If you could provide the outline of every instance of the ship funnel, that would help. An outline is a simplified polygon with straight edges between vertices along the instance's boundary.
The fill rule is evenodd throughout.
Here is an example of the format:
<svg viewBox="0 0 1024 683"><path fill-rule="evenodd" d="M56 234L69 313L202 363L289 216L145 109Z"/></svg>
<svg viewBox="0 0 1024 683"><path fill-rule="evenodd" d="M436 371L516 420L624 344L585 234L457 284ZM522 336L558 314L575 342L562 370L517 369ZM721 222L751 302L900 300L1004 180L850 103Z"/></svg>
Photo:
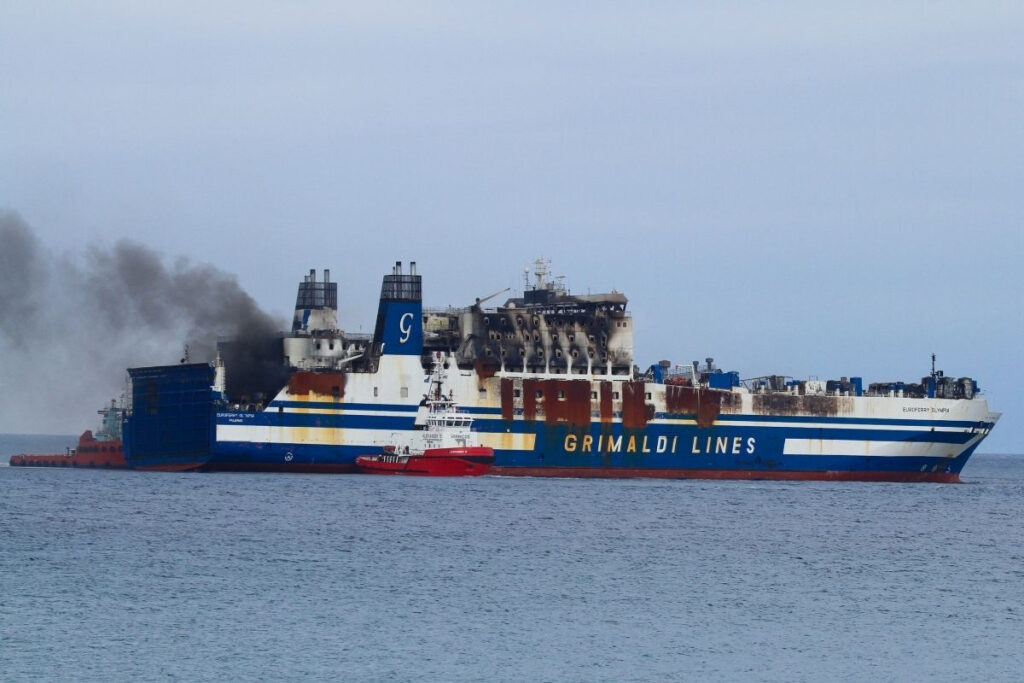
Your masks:
<svg viewBox="0 0 1024 683"><path fill-rule="evenodd" d="M410 264L410 269L409 274L411 275L415 275L416 263L415 261L411 261Z"/></svg>
<svg viewBox="0 0 1024 683"><path fill-rule="evenodd" d="M400 260L394 266L392 274L384 276L382 286L377 319L374 334L374 345L378 354L385 355L420 355L423 346L422 295L422 283L421 276L415 274L414 262L410 264L410 274L403 274Z"/></svg>
<svg viewBox="0 0 1024 683"><path fill-rule="evenodd" d="M316 269L311 269L299 285L292 328L293 332L317 330L335 330L337 326L337 283L330 282L329 269L324 269L324 277L322 282L317 282Z"/></svg>

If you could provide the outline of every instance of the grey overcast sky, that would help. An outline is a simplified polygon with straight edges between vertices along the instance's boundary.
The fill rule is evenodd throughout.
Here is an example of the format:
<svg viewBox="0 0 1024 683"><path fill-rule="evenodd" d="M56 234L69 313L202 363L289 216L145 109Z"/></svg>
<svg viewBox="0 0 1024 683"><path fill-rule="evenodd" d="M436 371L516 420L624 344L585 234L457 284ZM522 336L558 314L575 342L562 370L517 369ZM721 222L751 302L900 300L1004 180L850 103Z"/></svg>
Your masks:
<svg viewBox="0 0 1024 683"><path fill-rule="evenodd" d="M522 281L522 270L536 255L548 256L574 292L623 290L635 317L637 364L711 357L745 377L765 374L917 381L929 371L932 351L947 374L974 376L1004 418L982 450L1024 453L1021 274L1024 171L1024 3L1015 2L261 2L6 2L0 6L0 209L17 214L57 263L81 263L124 239L230 273L264 309L288 317L298 281L309 268L330 268L339 285L342 327L370 331L381 277L395 260L419 262L427 305L458 305ZM37 338L45 353L6 348L0 376L0 432L77 432L93 425L94 410L121 386L123 371L79 382L65 347L88 344L73 313ZM180 338L167 350L106 360L110 367L175 362Z"/></svg>

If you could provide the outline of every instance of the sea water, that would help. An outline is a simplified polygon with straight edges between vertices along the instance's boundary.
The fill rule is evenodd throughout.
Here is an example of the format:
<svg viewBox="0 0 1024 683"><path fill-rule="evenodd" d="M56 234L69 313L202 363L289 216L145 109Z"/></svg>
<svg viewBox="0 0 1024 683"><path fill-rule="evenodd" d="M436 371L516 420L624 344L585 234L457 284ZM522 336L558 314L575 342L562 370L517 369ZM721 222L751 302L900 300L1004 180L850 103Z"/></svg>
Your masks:
<svg viewBox="0 0 1024 683"><path fill-rule="evenodd" d="M1021 680L1024 670L1024 456L979 456L964 470L965 485L863 483L380 477L361 475L179 474L100 470L0 467L0 676L1 680L336 680L340 681ZM3 462L13 450L11 437L0 437Z"/></svg>

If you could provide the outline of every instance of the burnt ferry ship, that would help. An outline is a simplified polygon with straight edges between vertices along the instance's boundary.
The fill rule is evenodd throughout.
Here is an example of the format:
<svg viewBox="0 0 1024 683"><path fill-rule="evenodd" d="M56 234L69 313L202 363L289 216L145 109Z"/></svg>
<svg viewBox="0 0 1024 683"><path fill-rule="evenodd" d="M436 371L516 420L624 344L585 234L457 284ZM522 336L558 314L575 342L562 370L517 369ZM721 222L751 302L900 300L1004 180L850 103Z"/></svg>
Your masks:
<svg viewBox="0 0 1024 683"><path fill-rule="evenodd" d="M484 305L493 295L464 308L424 309L421 278L412 262L406 270L399 261L384 278L373 335L348 334L337 326L337 283L312 271L300 283L291 332L280 340L283 380L262 400L241 400L225 392L232 367L221 362L131 369L132 404L124 423L127 461L152 468L300 472L355 472L355 458L401 442L403 433L427 428L428 409L422 395L437 362L446 367L444 392L471 421L480 445L494 450L492 474L573 477L637 477L957 482L962 468L998 420L971 377L950 377L934 368L918 382L865 382L856 376L819 380L776 375L741 379L739 372L719 370L711 359L680 364L663 361L642 370L634 365L633 322L623 293L571 294L540 258L522 295L489 309Z"/></svg>

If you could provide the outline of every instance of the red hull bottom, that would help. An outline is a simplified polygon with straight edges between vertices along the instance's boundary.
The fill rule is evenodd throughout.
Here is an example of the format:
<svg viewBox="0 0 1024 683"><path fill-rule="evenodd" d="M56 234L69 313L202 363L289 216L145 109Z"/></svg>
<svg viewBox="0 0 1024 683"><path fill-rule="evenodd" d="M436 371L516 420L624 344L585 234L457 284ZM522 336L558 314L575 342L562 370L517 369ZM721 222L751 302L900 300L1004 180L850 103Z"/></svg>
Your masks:
<svg viewBox="0 0 1024 683"><path fill-rule="evenodd" d="M155 472L180 472L195 471L202 468L204 462L196 462L194 463L185 463L164 465L152 466L133 466L132 470Z"/></svg>
<svg viewBox="0 0 1024 683"><path fill-rule="evenodd" d="M894 482L899 483L911 482L962 483L959 474L952 473L868 471L855 472L849 471L780 471L689 469L601 468L526 467L492 467L489 474L501 476L520 476L582 478L654 478L677 479L828 481Z"/></svg>
<svg viewBox="0 0 1024 683"><path fill-rule="evenodd" d="M235 472L268 473L317 474L351 474L359 472L355 465L351 464L344 465L340 464L316 464L302 463L296 464L284 462L279 464L261 463L243 463L233 462L228 466L213 464L204 465L200 469L205 472Z"/></svg>

